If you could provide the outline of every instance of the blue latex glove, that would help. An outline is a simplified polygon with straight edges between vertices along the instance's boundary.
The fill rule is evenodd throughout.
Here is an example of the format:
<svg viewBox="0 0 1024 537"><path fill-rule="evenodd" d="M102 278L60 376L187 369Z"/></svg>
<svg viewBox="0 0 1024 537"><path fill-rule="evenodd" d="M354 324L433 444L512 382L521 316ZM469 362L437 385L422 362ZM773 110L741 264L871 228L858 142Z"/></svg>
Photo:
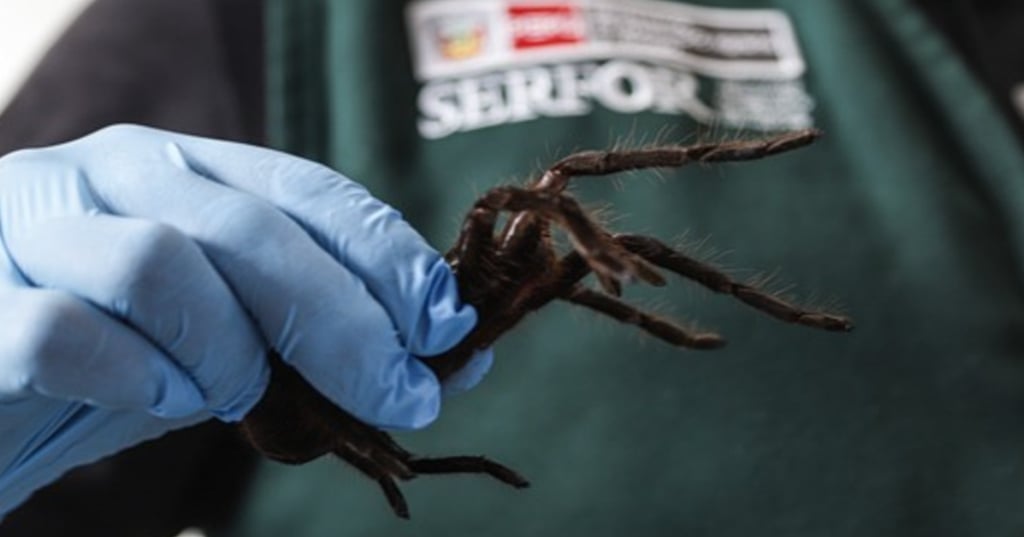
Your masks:
<svg viewBox="0 0 1024 537"><path fill-rule="evenodd" d="M371 196L363 187L318 164L266 149L131 126L115 126L61 146L17 152L0 159L0 455L0 513L5 513L35 490L69 469L168 431L213 417L239 421L259 400L268 382L267 350L272 347L328 398L368 423L390 428L420 428L438 416L441 388L432 372L413 356L435 356L456 344L475 325L475 311L459 302L454 278L441 257L391 208ZM490 365L490 353L481 353L449 389L457 391L474 385Z"/></svg>

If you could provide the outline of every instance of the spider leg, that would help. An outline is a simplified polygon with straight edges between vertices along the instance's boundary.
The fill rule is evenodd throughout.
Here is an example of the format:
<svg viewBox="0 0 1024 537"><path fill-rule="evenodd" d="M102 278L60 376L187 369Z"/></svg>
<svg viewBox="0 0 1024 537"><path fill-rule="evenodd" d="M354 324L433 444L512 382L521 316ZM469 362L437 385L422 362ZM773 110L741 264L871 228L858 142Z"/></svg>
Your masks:
<svg viewBox="0 0 1024 537"><path fill-rule="evenodd" d="M362 473L377 482L394 512L401 518L408 519L410 515L407 503L394 478L406 480L413 479L419 474L484 473L516 488L528 487L529 483L515 471L492 460L479 456L459 456L435 458L414 458L385 433L377 431L388 440L387 444L357 445L352 435L346 435L346 439L339 443L333 453L353 466Z"/></svg>
<svg viewBox="0 0 1024 537"><path fill-rule="evenodd" d="M811 311L799 307L778 297L773 296L750 285L737 282L721 271L710 265L684 255L652 237L633 235L619 235L614 238L622 247L646 259L652 263L694 281L718 293L729 294L758 310L782 321L833 331L848 331L852 329L852 321L846 317L825 312Z"/></svg>
<svg viewBox="0 0 1024 537"><path fill-rule="evenodd" d="M407 480L415 478L419 474L484 473L519 489L530 484L512 469L484 457L476 456L460 456L436 458L415 458L403 448L388 434L356 420L357 426L347 426L333 452L379 484L393 511L401 518L410 518L406 500L395 480Z"/></svg>
<svg viewBox="0 0 1024 537"><path fill-rule="evenodd" d="M400 518L409 519L410 515L408 505L400 489L389 472L370 458L354 449L352 445L346 442L341 444L333 453L350 464L366 476L376 481L381 488L393 512Z"/></svg>
<svg viewBox="0 0 1024 537"><path fill-rule="evenodd" d="M586 151L573 154L559 161L545 172L530 188L555 194L564 191L572 177L608 175L626 171L650 168L676 168L695 162L704 163L758 159L802 147L814 142L822 133L815 129L807 129L756 140L736 140L727 142L698 144L686 146L662 146L644 149L613 151Z"/></svg>
<svg viewBox="0 0 1024 537"><path fill-rule="evenodd" d="M561 298L567 301L608 315L623 323L637 326L652 335L670 344L697 349L711 349L723 346L726 342L718 334L707 332L692 332L669 320L641 310L614 297L577 284L568 295Z"/></svg>
<svg viewBox="0 0 1024 537"><path fill-rule="evenodd" d="M466 216L455 243L444 257L458 277L460 293L465 301L475 304L482 302L493 293L493 280L489 279L496 271L494 270L496 253L494 246L494 230L498 216L496 211L474 207Z"/></svg>
<svg viewBox="0 0 1024 537"><path fill-rule="evenodd" d="M529 280L538 275L543 274L557 258L551 238L550 226L546 220L531 212L519 212L513 214L508 220L497 243L497 255L500 260L505 277L510 281L515 282Z"/></svg>
<svg viewBox="0 0 1024 537"><path fill-rule="evenodd" d="M438 458L415 458L408 462L411 469L419 474L482 473L487 474L500 481L517 488L524 488L529 487L529 482L515 471L501 464L481 456L453 456Z"/></svg>
<svg viewBox="0 0 1024 537"><path fill-rule="evenodd" d="M617 245L603 228L593 220L575 199L563 194L556 194L510 186L493 188L476 202L473 212L489 211L496 215L498 211L533 212L562 226L566 231L575 249L582 255L608 291L614 293L618 288L610 280L630 280L636 277L656 285L664 285L664 280L653 267L640 257L632 254Z"/></svg>
<svg viewBox="0 0 1024 537"><path fill-rule="evenodd" d="M407 462L412 456L409 452L400 447L388 434L362 422L348 414L344 413L350 420L344 427L338 428L338 437L339 441L335 449L336 455L339 450L354 453L369 460L387 474L405 480L415 478L415 473L408 467Z"/></svg>

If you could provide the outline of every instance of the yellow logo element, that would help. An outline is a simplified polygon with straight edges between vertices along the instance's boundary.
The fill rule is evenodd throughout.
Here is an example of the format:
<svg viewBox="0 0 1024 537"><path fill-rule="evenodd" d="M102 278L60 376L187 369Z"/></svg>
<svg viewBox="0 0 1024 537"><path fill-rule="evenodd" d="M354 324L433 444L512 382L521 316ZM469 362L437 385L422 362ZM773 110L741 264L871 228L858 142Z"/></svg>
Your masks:
<svg viewBox="0 0 1024 537"><path fill-rule="evenodd" d="M449 22L439 28L437 36L439 49L443 57L450 60L464 60L477 56L483 51L486 40L486 25L480 20L459 20Z"/></svg>

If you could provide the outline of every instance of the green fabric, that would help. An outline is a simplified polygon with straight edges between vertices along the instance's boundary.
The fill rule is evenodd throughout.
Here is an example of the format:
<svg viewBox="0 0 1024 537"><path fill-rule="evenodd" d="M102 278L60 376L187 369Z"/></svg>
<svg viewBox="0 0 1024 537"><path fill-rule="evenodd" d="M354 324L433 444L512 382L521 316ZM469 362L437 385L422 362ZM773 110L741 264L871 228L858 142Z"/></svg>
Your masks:
<svg viewBox="0 0 1024 537"><path fill-rule="evenodd" d="M441 420L427 431L399 435L405 446L420 454L485 453L522 471L534 485L522 492L476 477L425 477L403 485L413 513L411 523L394 518L376 485L338 461L324 460L302 467L264 466L238 536L437 535L807 535L1019 535L1024 529L1024 295L1020 274L1024 237L1024 153L1008 126L945 42L905 0L747 1L704 2L723 7L778 7L790 15L808 68L803 81L815 101L814 124L828 135L812 148L771 160L662 173L659 181L637 173L617 181L585 179L573 191L590 204L612 203L615 229L652 234L667 240L708 238L698 255L726 251L718 261L742 278L762 270L776 275L776 285L824 305L838 304L858 322L856 332L842 336L783 324L678 279L665 289L630 288L627 299L722 332L731 345L713 353L679 351L569 304L552 304L499 343L495 368L479 389L448 401ZM620 114L597 107L588 116L536 120L425 140L416 131L416 96L402 2L308 2L270 1L272 137L280 147L327 161L396 206L441 250L453 241L465 208L488 187L521 179L576 148L602 148L618 141L720 139L738 134L662 113Z"/></svg>

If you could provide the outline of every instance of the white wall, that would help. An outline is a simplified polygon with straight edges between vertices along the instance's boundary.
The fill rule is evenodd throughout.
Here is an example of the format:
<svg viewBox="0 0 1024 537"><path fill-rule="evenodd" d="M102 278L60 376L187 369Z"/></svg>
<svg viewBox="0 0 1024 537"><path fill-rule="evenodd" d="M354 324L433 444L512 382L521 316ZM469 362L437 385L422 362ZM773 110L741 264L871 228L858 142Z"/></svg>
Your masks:
<svg viewBox="0 0 1024 537"><path fill-rule="evenodd" d="M0 110L6 106L18 88L28 75L34 65L63 30L91 0L0 0Z"/></svg>

